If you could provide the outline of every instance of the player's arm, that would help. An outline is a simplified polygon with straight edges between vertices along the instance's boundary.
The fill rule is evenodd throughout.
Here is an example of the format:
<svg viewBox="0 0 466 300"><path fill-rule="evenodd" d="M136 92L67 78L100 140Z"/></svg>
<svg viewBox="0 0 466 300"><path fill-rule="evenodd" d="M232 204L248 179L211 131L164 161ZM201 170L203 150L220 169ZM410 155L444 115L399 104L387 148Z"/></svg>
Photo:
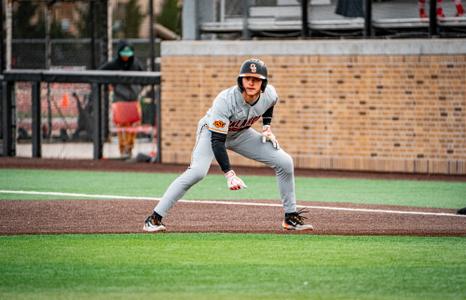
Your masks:
<svg viewBox="0 0 466 300"><path fill-rule="evenodd" d="M226 174L224 174L227 180L227 184L230 190L237 190L242 189L247 187L241 179L237 177L235 172L231 169L228 155L227 153L225 144L226 140L226 134L220 133L211 130L211 142L212 148L214 155L222 170Z"/></svg>
<svg viewBox="0 0 466 300"><path fill-rule="evenodd" d="M272 120L273 114L274 106L271 106L262 116L263 126L268 125L270 126Z"/></svg>
<svg viewBox="0 0 466 300"><path fill-rule="evenodd" d="M271 123L273 115L273 112L274 106L271 106L262 116L263 125L262 132L262 143L264 143L268 141L270 141L275 149L280 149L279 143L278 142L274 134L272 133L271 128Z"/></svg>
<svg viewBox="0 0 466 300"><path fill-rule="evenodd" d="M226 173L231 170L228 154L227 153L225 144L226 140L226 134L219 133L217 132L211 131L211 141L212 149L214 153L214 155L223 172Z"/></svg>
<svg viewBox="0 0 466 300"><path fill-rule="evenodd" d="M231 168L225 144L229 128L230 118L232 116L234 109L231 105L230 99L221 92L214 101L212 108L207 112L207 126L211 133L211 145L214 155L222 170L227 181L228 188L231 190L238 190L247 187L244 183L235 173Z"/></svg>

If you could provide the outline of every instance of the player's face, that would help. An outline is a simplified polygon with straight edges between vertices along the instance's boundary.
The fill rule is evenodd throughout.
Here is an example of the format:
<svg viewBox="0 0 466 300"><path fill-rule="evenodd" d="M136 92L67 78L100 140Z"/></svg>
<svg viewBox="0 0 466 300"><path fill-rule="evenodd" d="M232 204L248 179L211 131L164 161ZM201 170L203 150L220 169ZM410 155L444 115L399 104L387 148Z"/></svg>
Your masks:
<svg viewBox="0 0 466 300"><path fill-rule="evenodd" d="M244 89L245 96L249 97L253 97L257 96L260 92L262 81L260 78L252 77L242 77L242 82Z"/></svg>

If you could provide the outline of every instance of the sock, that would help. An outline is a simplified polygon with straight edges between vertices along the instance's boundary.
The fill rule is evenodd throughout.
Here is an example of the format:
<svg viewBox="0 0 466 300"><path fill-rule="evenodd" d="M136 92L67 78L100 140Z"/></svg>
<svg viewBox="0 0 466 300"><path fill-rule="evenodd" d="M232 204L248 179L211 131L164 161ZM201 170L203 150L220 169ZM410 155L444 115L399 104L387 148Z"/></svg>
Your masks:
<svg viewBox="0 0 466 300"><path fill-rule="evenodd" d="M160 222L161 221L163 217L156 212L154 210L152 215Z"/></svg>

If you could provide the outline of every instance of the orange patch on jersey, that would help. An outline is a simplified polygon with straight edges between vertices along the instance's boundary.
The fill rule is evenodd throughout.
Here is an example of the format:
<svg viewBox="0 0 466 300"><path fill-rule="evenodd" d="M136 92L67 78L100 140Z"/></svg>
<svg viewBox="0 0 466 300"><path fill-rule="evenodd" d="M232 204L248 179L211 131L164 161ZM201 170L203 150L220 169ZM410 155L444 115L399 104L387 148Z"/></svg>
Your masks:
<svg viewBox="0 0 466 300"><path fill-rule="evenodd" d="M225 126L225 122L224 122L220 120L215 120L217 121L213 121L215 122L213 123L215 127L219 128L223 128Z"/></svg>

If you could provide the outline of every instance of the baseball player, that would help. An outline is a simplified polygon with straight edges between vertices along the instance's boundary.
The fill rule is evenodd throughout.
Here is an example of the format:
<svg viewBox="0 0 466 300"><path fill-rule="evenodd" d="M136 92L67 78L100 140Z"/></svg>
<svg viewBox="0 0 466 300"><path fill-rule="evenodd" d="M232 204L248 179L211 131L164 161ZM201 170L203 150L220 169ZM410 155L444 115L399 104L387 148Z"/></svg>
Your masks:
<svg viewBox="0 0 466 300"><path fill-rule="evenodd" d="M230 165L227 149L233 151L251 159L264 163L275 170L285 215L282 226L286 230L312 230L313 226L304 223L304 210L296 211L294 168L292 158L281 148L271 129L274 106L278 103L278 98L275 88L268 83L267 68L263 61L254 58L246 60L241 66L236 85L220 92L213 102L212 106L198 124L196 140L190 165L186 171L182 174L170 185L151 215L145 221L143 230L150 232L164 231L166 228L161 219L166 216L173 205L195 184L204 178L207 174L214 156L223 172L230 190L239 190L248 187L236 174ZM250 127L262 117L263 126L261 133Z"/></svg>

